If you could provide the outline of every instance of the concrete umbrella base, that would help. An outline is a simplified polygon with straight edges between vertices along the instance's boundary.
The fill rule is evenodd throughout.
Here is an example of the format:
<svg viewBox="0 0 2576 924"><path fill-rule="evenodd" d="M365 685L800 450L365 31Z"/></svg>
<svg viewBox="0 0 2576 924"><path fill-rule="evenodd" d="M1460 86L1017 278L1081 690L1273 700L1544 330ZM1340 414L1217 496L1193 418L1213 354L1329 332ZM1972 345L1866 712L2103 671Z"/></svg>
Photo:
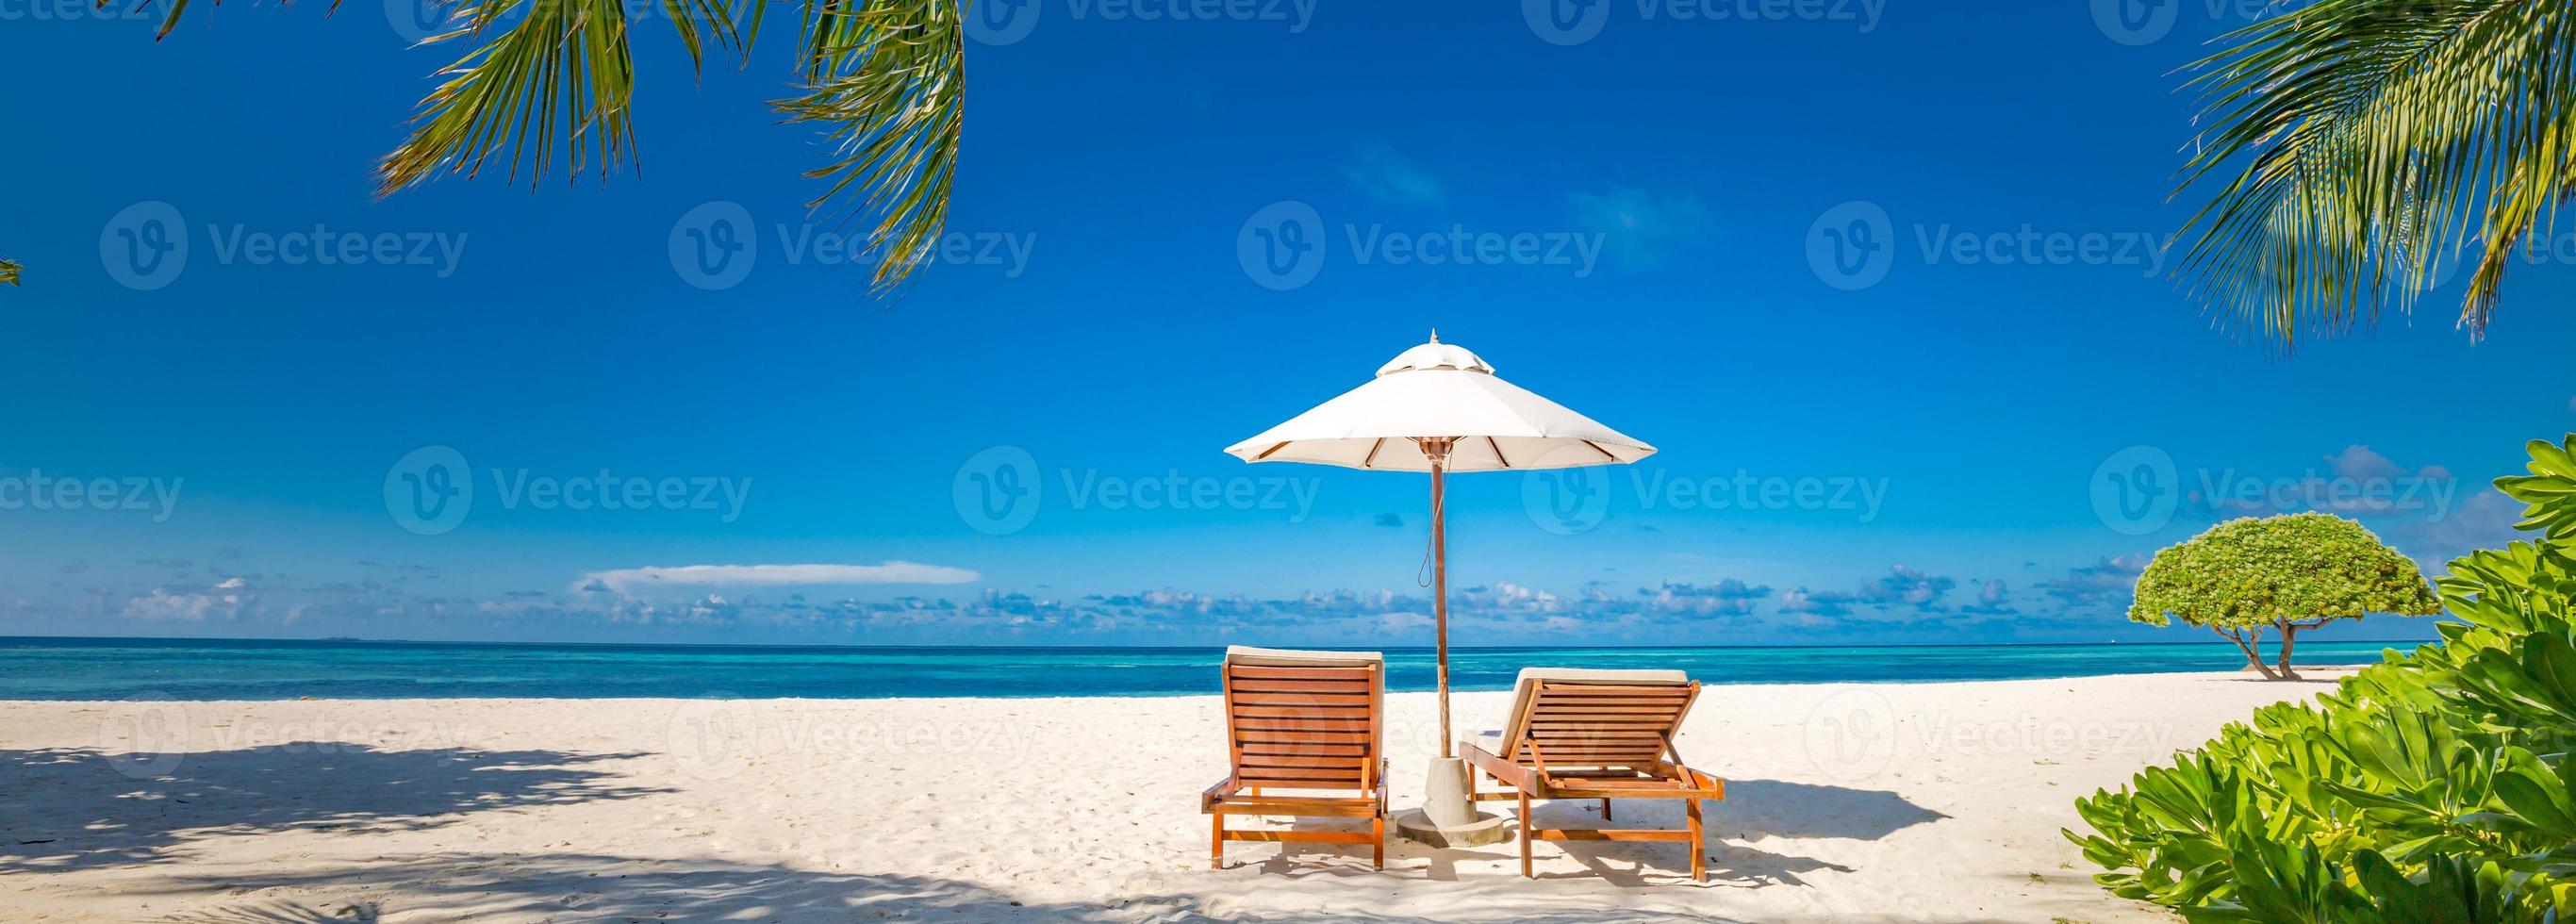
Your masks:
<svg viewBox="0 0 2576 924"><path fill-rule="evenodd" d="M1426 776L1426 798L1423 808L1399 813L1395 819L1399 834L1408 839L1431 846L1449 848L1484 846L1503 842L1508 836L1505 816L1477 814L1472 799L1472 775L1466 761L1460 758L1433 758Z"/></svg>
<svg viewBox="0 0 2576 924"><path fill-rule="evenodd" d="M1395 817L1398 833L1406 839L1430 846L1444 848L1462 848L1484 846L1502 843L1509 839L1508 817L1498 814L1480 815L1465 825L1447 826L1432 824L1421 809L1399 812Z"/></svg>

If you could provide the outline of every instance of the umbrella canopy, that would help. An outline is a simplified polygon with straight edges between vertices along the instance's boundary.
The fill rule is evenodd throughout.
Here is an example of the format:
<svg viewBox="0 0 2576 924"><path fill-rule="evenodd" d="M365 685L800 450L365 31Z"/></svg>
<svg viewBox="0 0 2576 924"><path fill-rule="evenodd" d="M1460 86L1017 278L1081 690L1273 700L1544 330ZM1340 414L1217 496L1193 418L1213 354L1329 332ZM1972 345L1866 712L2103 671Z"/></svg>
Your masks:
<svg viewBox="0 0 2576 924"><path fill-rule="evenodd" d="M1435 331L1430 342L1407 350L1379 369L1373 380L1225 450L1249 462L1298 462L1395 471L1431 471L1433 463L1420 441L1454 439L1443 468L1450 472L1560 468L1634 462L1655 452L1654 448L1496 376L1493 367L1463 347L1439 342Z"/></svg>
<svg viewBox="0 0 2576 924"><path fill-rule="evenodd" d="M1462 347L1440 343L1434 330L1428 343L1407 350L1379 369L1371 381L1225 451L1249 462L1301 462L1367 469L1429 472L1431 493L1431 556L1442 757L1452 754L1449 735L1444 478L1449 471L1535 470L1633 462L1654 453L1654 448L1497 377L1492 366ZM1427 804L1426 809L1440 824L1463 824L1473 817L1472 807L1460 793L1451 793L1447 805Z"/></svg>

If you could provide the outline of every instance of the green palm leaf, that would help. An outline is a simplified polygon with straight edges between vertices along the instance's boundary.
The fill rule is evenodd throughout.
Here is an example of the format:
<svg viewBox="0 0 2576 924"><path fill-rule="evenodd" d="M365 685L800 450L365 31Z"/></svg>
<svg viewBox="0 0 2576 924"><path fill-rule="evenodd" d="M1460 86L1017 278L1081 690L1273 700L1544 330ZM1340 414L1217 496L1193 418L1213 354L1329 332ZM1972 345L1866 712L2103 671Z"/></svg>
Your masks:
<svg viewBox="0 0 2576 924"><path fill-rule="evenodd" d="M12 286L19 286L21 267L17 262L5 259L0 259L0 284L6 284Z"/></svg>
<svg viewBox="0 0 2576 924"><path fill-rule="evenodd" d="M963 7L944 0L808 0L803 37L805 94L775 103L792 121L820 124L838 151L832 162L807 174L831 183L809 206L819 208L859 188L865 197L849 207L876 217L870 236L882 258L874 274L880 292L899 284L930 250L944 222L962 129L964 75L963 34L958 17Z"/></svg>
<svg viewBox="0 0 2576 924"><path fill-rule="evenodd" d="M899 286L921 262L943 227L962 127L963 47L959 0L806 0L797 76L800 95L773 104L792 121L817 125L836 148L830 161L806 174L827 184L808 205L819 210L837 202L846 213L872 216L871 241L883 259L871 283L880 295ZM632 99L636 81L627 11L621 0L460 0L450 29L423 42L470 45L421 102L406 140L378 163L379 193L388 195L443 174L474 175L505 159L511 181L540 182L549 169L610 173L637 159ZM702 69L708 45L748 58L769 0L658 0L695 67ZM160 31L166 36L185 4L175 2Z"/></svg>
<svg viewBox="0 0 2576 924"><path fill-rule="evenodd" d="M2190 243L2177 272L2215 313L2266 335L2285 352L2304 333L2331 335L2374 323L2388 301L2407 313L2447 264L2474 250L2477 262L2458 322L2474 336L2482 335L2498 296L2506 261L2566 192L2576 140L2576 76L2567 63L2576 52L2576 9L2556 0L2317 0L2224 37L2222 51L2193 65L2205 120L2215 124L2183 171L2184 190L2234 173L2175 238Z"/></svg>

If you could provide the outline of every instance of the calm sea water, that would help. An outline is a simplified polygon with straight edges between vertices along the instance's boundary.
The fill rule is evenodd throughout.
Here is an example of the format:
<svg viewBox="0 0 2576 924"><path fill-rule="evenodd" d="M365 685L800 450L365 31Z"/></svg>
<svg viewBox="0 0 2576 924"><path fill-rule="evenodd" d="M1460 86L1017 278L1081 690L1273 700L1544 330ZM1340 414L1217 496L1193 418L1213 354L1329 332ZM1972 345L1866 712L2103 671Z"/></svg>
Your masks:
<svg viewBox="0 0 2576 924"><path fill-rule="evenodd" d="M1217 648L917 648L490 644L334 641L244 641L0 638L0 699L212 699L538 697L588 698L709 696L843 698L946 696L1020 697L1207 694L1216 692ZM2235 670L2243 661L2235 647L2220 644L1551 649L1452 649L1452 683L1458 690L1503 690L1523 666L1682 669L1706 683L1770 683L2045 678L2121 673ZM2411 651L2414 642L2309 642L2298 648L2300 664L2374 663L2388 647ZM1427 649L1390 649L1389 688L1404 691L1433 689L1433 653Z"/></svg>

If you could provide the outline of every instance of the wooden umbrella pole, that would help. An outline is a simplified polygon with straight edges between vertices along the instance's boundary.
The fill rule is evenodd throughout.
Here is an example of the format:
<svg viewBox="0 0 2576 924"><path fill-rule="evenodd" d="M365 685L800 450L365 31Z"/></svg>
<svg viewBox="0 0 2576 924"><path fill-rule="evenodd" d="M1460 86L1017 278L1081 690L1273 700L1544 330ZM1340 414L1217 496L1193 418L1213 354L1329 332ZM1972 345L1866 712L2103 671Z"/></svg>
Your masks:
<svg viewBox="0 0 2576 924"><path fill-rule="evenodd" d="M1448 439L1426 440L1423 446L1430 461L1432 509L1432 533L1438 702L1440 717L1441 754L1443 758L1454 757L1450 722L1448 644L1446 629L1447 602L1445 567L1445 509L1444 498L1445 462L1452 442Z"/></svg>

